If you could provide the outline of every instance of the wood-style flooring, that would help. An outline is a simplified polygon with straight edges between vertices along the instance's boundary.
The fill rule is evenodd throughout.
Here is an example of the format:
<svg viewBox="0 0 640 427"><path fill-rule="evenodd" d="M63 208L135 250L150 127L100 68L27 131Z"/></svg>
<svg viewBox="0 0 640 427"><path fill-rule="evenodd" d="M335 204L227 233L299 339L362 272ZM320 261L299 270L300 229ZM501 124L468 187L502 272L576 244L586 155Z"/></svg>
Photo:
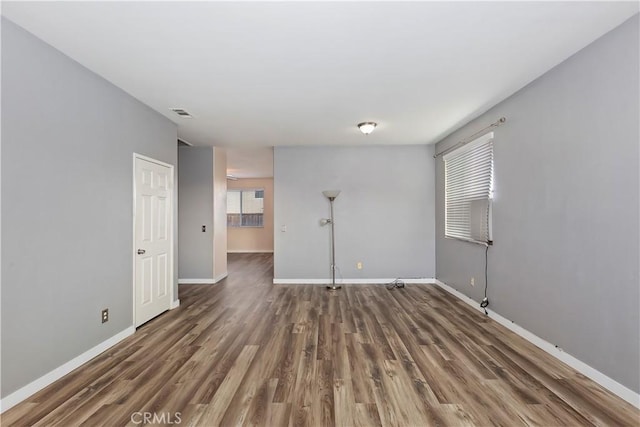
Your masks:
<svg viewBox="0 0 640 427"><path fill-rule="evenodd" d="M272 256L267 254L229 255L229 278L215 285L180 285L181 306L147 323L132 336L2 415L1 425L112 426L145 425L144 412L156 425L211 426L261 425L268 426L492 426L536 425L541 426L639 426L640 411L437 287L428 285L409 285L403 289L388 290L382 285L345 285L341 291L328 291L322 286L272 284Z"/></svg>

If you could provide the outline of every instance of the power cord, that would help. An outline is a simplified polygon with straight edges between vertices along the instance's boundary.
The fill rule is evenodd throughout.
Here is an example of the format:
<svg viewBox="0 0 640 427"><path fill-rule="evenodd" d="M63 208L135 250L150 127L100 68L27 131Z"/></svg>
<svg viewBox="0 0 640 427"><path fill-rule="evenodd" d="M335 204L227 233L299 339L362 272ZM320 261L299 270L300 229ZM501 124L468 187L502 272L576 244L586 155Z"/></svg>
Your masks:
<svg viewBox="0 0 640 427"><path fill-rule="evenodd" d="M392 290L398 288L404 288L405 286L405 284L400 278L396 279L392 282L388 283L386 286L387 289Z"/></svg>
<svg viewBox="0 0 640 427"><path fill-rule="evenodd" d="M480 302L480 307L484 309L485 315L488 315L488 312L486 308L489 304L488 295L487 297L488 285L488 257L489 243L486 247L485 252L485 282L484 297L481 303Z"/></svg>

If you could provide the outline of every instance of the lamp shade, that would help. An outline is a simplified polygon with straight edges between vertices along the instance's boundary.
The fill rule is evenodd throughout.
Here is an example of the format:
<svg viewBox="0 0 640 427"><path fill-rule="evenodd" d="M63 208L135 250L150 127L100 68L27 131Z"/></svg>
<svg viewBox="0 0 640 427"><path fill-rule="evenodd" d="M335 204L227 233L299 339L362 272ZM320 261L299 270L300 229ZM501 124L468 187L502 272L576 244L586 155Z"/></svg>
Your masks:
<svg viewBox="0 0 640 427"><path fill-rule="evenodd" d="M358 127L363 134L367 135L373 132L377 125L377 123L373 122L363 122L358 124Z"/></svg>
<svg viewBox="0 0 640 427"><path fill-rule="evenodd" d="M327 190L323 191L323 193L324 196L330 199L334 199L340 194L340 190Z"/></svg>

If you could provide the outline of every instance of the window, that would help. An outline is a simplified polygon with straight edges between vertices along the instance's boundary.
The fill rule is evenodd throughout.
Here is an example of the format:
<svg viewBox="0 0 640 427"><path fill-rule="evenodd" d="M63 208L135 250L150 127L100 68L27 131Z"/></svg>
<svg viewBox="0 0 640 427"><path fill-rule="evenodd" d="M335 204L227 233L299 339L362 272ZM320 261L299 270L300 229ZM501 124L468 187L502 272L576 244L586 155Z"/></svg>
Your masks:
<svg viewBox="0 0 640 427"><path fill-rule="evenodd" d="M445 170L445 236L480 243L487 243L491 241L491 200L493 196L493 133L489 133L444 156Z"/></svg>
<svg viewBox="0 0 640 427"><path fill-rule="evenodd" d="M227 190L227 227L263 227L264 193L263 189L245 189L241 190Z"/></svg>

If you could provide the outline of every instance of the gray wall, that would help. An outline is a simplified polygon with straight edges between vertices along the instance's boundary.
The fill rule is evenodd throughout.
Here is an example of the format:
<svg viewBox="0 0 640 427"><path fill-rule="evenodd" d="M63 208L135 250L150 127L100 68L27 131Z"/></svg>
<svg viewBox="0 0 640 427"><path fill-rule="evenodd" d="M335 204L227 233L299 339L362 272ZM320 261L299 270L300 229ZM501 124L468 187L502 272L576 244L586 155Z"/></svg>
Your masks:
<svg viewBox="0 0 640 427"><path fill-rule="evenodd" d="M56 368L133 324L132 265L133 153L137 152L175 165L177 154L175 125L108 82L3 18L2 23L2 165L2 331L2 393L3 397ZM111 320L103 325L100 321L100 310L109 307Z"/></svg>
<svg viewBox="0 0 640 427"><path fill-rule="evenodd" d="M329 202L322 194L323 190L339 189L343 191L334 202L336 237L336 263L345 279L389 278L400 277L435 277L434 255L434 191L433 146L366 146L362 147L276 147L274 154L274 225L275 279L330 279L330 228L319 226L319 219L329 217ZM363 262L363 270L356 270L357 261ZM287 232L280 232L283 225L287 226Z"/></svg>
<svg viewBox="0 0 640 427"><path fill-rule="evenodd" d="M640 391L639 242L639 65L638 20L636 16L587 47L488 112L438 144L438 152L505 115L508 122L495 131L495 199L493 220L495 245L489 250L489 297L492 309L635 391ZM484 247L444 238L444 168L441 158L436 167L437 278L480 302L482 297L484 277ZM469 286L471 275L476 277L476 287Z"/></svg>
<svg viewBox="0 0 640 427"><path fill-rule="evenodd" d="M178 213L179 245L179 273L180 279L213 279L213 273L213 147L184 147L180 146L178 155L179 163L178 173L179 199ZM201 231L202 225L206 225L206 232Z"/></svg>

